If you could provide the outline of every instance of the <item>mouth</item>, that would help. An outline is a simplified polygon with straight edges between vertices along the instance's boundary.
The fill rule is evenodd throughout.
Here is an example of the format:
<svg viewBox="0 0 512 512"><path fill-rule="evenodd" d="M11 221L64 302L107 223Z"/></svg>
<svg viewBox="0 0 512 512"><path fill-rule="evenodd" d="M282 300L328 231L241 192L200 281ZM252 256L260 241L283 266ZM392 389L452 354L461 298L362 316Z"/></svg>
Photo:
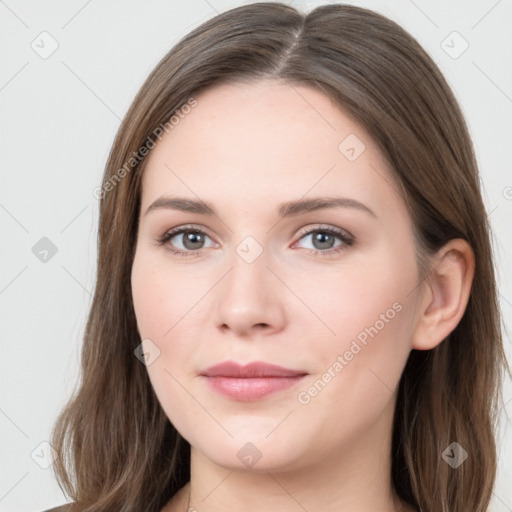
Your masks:
<svg viewBox="0 0 512 512"><path fill-rule="evenodd" d="M254 362L244 366L232 361L227 361L211 367L199 374L213 390L236 401L255 401L275 393L286 390L294 386L306 376L308 372L294 370L263 362Z"/></svg>

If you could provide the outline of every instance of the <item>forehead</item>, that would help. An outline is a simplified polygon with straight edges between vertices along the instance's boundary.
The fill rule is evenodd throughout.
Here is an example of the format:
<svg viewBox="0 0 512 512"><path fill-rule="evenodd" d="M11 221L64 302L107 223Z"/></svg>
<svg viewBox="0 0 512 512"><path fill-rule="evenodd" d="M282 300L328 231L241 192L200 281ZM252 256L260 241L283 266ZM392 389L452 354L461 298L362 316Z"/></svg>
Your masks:
<svg viewBox="0 0 512 512"><path fill-rule="evenodd" d="M206 90L196 97L197 105L180 115L179 120L154 148L148 158L143 179L143 204L163 193L181 195L214 195L220 201L228 197L244 197L248 201L252 196L257 203L263 199L287 200L310 194L315 195L347 191L373 201L380 195L380 200L386 202L400 200L388 165L375 142L355 118L335 104L327 95L312 87L270 80L218 85Z"/></svg>

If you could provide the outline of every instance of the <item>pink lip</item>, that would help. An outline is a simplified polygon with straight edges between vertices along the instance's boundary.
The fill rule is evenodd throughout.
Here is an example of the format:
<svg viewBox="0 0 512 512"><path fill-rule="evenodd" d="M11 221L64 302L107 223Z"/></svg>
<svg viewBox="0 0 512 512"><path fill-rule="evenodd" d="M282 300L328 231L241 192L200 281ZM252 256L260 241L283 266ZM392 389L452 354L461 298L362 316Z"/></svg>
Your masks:
<svg viewBox="0 0 512 512"><path fill-rule="evenodd" d="M244 366L232 361L227 361L211 367L199 374L204 377L212 389L224 395L239 401L254 401L276 392L290 388L303 378L307 373L303 371L297 371L262 362L254 362Z"/></svg>

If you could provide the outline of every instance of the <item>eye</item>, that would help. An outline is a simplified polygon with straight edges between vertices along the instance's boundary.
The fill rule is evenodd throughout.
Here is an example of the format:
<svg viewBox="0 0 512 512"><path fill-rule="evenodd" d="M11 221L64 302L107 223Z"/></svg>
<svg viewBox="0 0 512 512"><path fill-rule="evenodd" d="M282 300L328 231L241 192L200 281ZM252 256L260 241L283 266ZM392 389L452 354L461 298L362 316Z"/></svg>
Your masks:
<svg viewBox="0 0 512 512"><path fill-rule="evenodd" d="M210 238L204 231L193 226L183 226L165 233L158 241L158 245L167 245L169 250L173 253L184 256L190 256L198 253L204 248L205 238ZM171 242L174 238L178 242Z"/></svg>
<svg viewBox="0 0 512 512"><path fill-rule="evenodd" d="M211 239L205 231L195 226L181 226L165 233L162 237L158 239L157 245L161 246L166 245L166 248L174 254L182 256L192 256L200 253L202 249L208 248L205 245L205 239ZM354 237L345 231L340 229L326 226L317 226L316 228L301 232L300 241L309 237L313 245L311 250L314 254L329 255L341 252L354 243ZM217 245L213 242L209 247L214 247Z"/></svg>
<svg viewBox="0 0 512 512"><path fill-rule="evenodd" d="M314 247L311 249L315 254L328 255L341 252L354 243L354 237L345 231L337 228L322 226L320 226L302 233L301 240L309 237ZM340 242L336 245L336 239Z"/></svg>

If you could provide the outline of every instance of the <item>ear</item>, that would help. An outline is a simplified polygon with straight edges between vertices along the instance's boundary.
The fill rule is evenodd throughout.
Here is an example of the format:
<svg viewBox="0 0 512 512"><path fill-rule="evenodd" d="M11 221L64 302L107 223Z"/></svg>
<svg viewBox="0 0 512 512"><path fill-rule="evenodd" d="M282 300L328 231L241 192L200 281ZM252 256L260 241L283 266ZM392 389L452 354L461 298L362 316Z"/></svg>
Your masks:
<svg viewBox="0 0 512 512"><path fill-rule="evenodd" d="M474 252L468 242L462 239L453 239L440 249L434 257L431 266L431 272L425 283L424 292L417 310L416 326L413 334L412 348L419 350L428 350L437 346L455 329L463 315L468 302L474 274L475 264Z"/></svg>

